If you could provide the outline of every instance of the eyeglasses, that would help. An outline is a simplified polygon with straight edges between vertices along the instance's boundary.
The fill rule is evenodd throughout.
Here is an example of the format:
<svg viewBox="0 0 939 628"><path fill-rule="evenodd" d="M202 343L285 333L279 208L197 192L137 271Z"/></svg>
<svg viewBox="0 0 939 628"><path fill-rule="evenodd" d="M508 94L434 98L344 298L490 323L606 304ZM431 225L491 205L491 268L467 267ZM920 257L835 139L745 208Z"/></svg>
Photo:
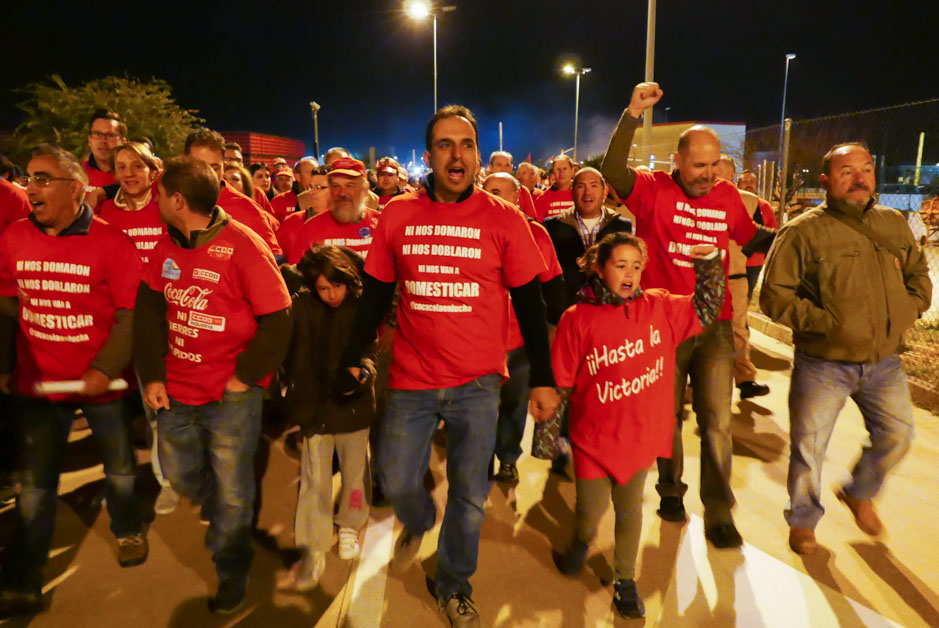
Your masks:
<svg viewBox="0 0 939 628"><path fill-rule="evenodd" d="M329 186L317 185L312 185L311 189L319 191L327 190Z"/></svg>
<svg viewBox="0 0 939 628"><path fill-rule="evenodd" d="M97 140L106 139L109 141L113 141L121 138L122 135L114 133L104 133L93 131L90 134L91 137Z"/></svg>
<svg viewBox="0 0 939 628"><path fill-rule="evenodd" d="M23 177L27 187L30 183L34 183L37 187L44 188L49 186L52 181L77 181L77 179L73 178L56 177L45 174L38 174L36 175L27 175Z"/></svg>

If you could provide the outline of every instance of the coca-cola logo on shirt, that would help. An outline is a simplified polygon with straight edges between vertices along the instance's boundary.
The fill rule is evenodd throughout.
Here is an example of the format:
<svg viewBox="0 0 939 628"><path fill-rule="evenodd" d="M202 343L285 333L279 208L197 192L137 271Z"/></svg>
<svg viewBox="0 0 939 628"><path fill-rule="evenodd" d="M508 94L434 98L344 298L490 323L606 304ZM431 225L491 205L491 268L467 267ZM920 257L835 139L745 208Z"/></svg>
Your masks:
<svg viewBox="0 0 939 628"><path fill-rule="evenodd" d="M194 286L190 286L184 289L180 288L174 288L172 283L167 283L164 288L164 294L168 303L174 304L181 308L185 308L198 311L205 311L208 305L208 296L212 293L211 289Z"/></svg>

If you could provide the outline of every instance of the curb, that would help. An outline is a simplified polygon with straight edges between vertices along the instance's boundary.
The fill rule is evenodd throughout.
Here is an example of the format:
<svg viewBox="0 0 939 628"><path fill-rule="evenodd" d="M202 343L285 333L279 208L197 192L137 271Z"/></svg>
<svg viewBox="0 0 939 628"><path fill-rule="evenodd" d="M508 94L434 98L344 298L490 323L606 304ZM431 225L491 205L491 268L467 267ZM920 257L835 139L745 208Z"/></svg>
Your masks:
<svg viewBox="0 0 939 628"><path fill-rule="evenodd" d="M748 314L748 326L782 343L793 346L792 333L791 329L776 323L761 313L751 310ZM916 379L908 377L911 395L914 404L935 413L939 413L939 391Z"/></svg>

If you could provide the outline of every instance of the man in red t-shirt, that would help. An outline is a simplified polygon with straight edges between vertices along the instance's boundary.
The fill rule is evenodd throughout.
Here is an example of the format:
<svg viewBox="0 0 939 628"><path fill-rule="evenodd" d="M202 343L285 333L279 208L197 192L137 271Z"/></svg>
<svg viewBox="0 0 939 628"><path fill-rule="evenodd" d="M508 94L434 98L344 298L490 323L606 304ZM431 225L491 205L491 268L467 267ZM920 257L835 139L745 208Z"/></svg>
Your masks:
<svg viewBox="0 0 939 628"><path fill-rule="evenodd" d="M392 568L405 570L417 556L424 533L433 527L436 514L434 503L422 484L434 431L442 418L446 428L449 487L447 506L439 538L435 592L440 606L454 625L478 625L478 616L469 599L472 589L468 581L476 567L484 503L489 490L487 466L491 465L500 387L506 372L507 297L509 292L531 360L531 403L533 416L546 419L558 403L550 367L544 307L538 276L545 266L524 217L515 207L473 186L478 167L477 122L466 107L448 106L438 111L426 127L424 163L431 168L422 191L405 193L392 201L381 214L366 264L363 296L341 364L349 368L338 373L335 387L339 393L355 387L362 355L391 304L397 282L401 286L388 392L378 453L380 483L405 527L395 546Z"/></svg>
<svg viewBox="0 0 939 628"><path fill-rule="evenodd" d="M751 299L762 269L767 254L758 251L747 258L746 269L748 288L748 300ZM758 208L752 212L752 216L755 222L774 229L778 227L776 216L770 203L762 198L758 198ZM737 181L737 188L755 195L757 194L757 177L751 170L744 170Z"/></svg>
<svg viewBox="0 0 939 628"><path fill-rule="evenodd" d="M497 428L495 454L499 462L499 470L493 478L500 482L513 483L518 481L517 461L522 452L521 445L528 413L528 399L530 392L528 381L531 367L515 315L510 306L509 311L510 322L506 346L507 350L507 364L509 379L502 385ZM544 226L529 216L528 224L546 266L538 276L546 303L547 321L551 332L556 327L565 308L564 297L565 290L563 274L550 237ZM487 177L483 186L484 190L518 207L521 185L509 172L494 172Z"/></svg>
<svg viewBox="0 0 939 628"><path fill-rule="evenodd" d="M227 186L223 181L225 140L219 133L206 129L201 129L187 135L184 154L205 162L216 174L221 184L218 201L218 205L222 207L231 218L240 222L256 233L267 245L276 258L281 262L283 254L275 234L279 226L277 220L251 199Z"/></svg>
<svg viewBox="0 0 939 628"><path fill-rule="evenodd" d="M720 140L712 129L697 125L681 134L675 159L675 171L639 172L626 164L639 116L661 98L662 92L656 82L637 85L612 137L601 168L605 178L636 217L635 233L647 242L649 261L643 279L645 288L663 288L674 294L691 294L694 290L695 276L689 250L697 243L710 243L722 250L726 282L729 257L727 253L730 239L741 245L745 254L761 247L768 248L775 233L755 226L733 184L715 177L720 158ZM690 374L693 391L693 404L701 439L701 498L704 505L705 535L716 548L739 547L743 541L733 522L731 510L735 502L730 484L732 449L730 429L734 346L731 324L731 296L728 290L720 317L700 334L681 343L676 354L675 421L672 458L660 458L657 489L661 497L659 515L670 522L687 520L682 498L687 486L681 481L683 462L681 427L685 384Z"/></svg>
<svg viewBox="0 0 939 628"><path fill-rule="evenodd" d="M94 112L90 120L90 128L88 137L89 157L83 164L86 171L90 186L99 188L114 184L115 180L110 165L110 151L125 142L127 127L118 113L101 109Z"/></svg>
<svg viewBox="0 0 939 628"><path fill-rule="evenodd" d="M511 153L504 151L496 151L491 154L487 170L488 174L499 173L505 173L512 174L514 170ZM518 189L519 200L514 204L527 216L537 220L538 218L531 192L525 187L519 184Z"/></svg>
<svg viewBox="0 0 939 628"><path fill-rule="evenodd" d="M169 160L159 184L159 210L169 232L154 249L138 293L137 319L134 328L134 356L147 404L158 412L159 454L163 472L175 490L199 504L210 525L205 539L219 575L219 589L208 605L214 613L233 613L243 601L252 555L250 536L255 490L253 459L260 433L262 391L285 356L290 333L288 314L290 298L272 254L258 236L218 207L219 183L210 166L195 158L181 157Z"/></svg>
<svg viewBox="0 0 939 628"><path fill-rule="evenodd" d="M312 184L313 174L319 165L314 157L305 157L296 163L293 172L295 179L288 190L274 197L271 203L274 216L281 224L290 215L298 210L298 195L310 189Z"/></svg>
<svg viewBox="0 0 939 628"><path fill-rule="evenodd" d="M378 196L378 205L377 210L382 211L385 205L394 197L404 193L404 189L399 184L399 171L400 167L397 161L389 157L385 157L378 160L376 167L376 188L374 191Z"/></svg>
<svg viewBox="0 0 939 628"><path fill-rule="evenodd" d="M535 207L539 221L543 222L547 218L562 214L574 207L572 188L574 171L574 162L570 156L562 154L552 159L549 169L555 183L535 200Z"/></svg>
<svg viewBox="0 0 939 628"><path fill-rule="evenodd" d="M5 231L8 226L19 219L27 217L30 213L31 208L28 197L24 191L16 185L4 178L0 177L0 236Z"/></svg>
<svg viewBox="0 0 939 628"><path fill-rule="evenodd" d="M541 177L540 172L540 168L528 161L521 162L516 171L516 176L523 187L532 195L533 199L537 199L545 192L540 186Z"/></svg>
<svg viewBox="0 0 939 628"><path fill-rule="evenodd" d="M87 176L78 159L58 147L44 145L35 150L27 168L30 181L27 191L33 210L28 220L15 221L0 238L0 347L0 390L14 394L13 413L17 422L21 458L26 467L17 501L15 537L7 547L0 576L0 617L36 612L42 608L42 571L47 559L54 525L59 473L72 422L78 409L86 417L103 460L112 533L118 538L118 560L125 568L146 561L148 548L139 502L134 490L136 462L130 436L130 425L119 388L110 389L112 379L119 378L130 361L132 317L141 270L133 244L122 232L97 218L83 200ZM48 390L55 383L71 383L67 390Z"/></svg>
<svg viewBox="0 0 939 628"><path fill-rule="evenodd" d="M373 238L374 230L377 225L379 213L364 206L368 189L365 165L360 161L350 157L339 159L332 164L328 177L330 192L330 211L315 216L303 224L294 238L291 250L288 253L288 263L297 264L309 248L316 243L322 243L348 247L366 258Z"/></svg>

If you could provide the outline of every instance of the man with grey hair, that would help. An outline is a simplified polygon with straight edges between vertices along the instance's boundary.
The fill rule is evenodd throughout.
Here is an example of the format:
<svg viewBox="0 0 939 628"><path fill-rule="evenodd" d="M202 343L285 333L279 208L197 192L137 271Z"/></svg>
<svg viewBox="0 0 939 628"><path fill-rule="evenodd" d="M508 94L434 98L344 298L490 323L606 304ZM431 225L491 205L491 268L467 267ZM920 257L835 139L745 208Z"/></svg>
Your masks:
<svg viewBox="0 0 939 628"><path fill-rule="evenodd" d="M822 465L835 422L849 395L859 408L870 437L853 469L850 482L837 491L837 498L850 509L860 530L877 537L884 527L871 501L881 489L887 475L908 451L913 433L913 414L909 386L897 351L905 331L930 307L932 290L926 259L902 213L875 203L876 182L873 160L866 146L856 143L835 145L824 157L821 183L826 191L826 201L784 225L767 261L759 302L766 315L792 329L795 352L789 397L791 447L787 486L790 499L784 514L790 527L789 546L797 554L808 555L818 550L814 529L825 512L820 499Z"/></svg>
<svg viewBox="0 0 939 628"><path fill-rule="evenodd" d="M535 199L544 192L540 187L541 175L540 169L529 161L524 161L517 167L516 175L519 181L529 192Z"/></svg>
<svg viewBox="0 0 939 628"><path fill-rule="evenodd" d="M293 172L295 178L291 188L275 197L271 202L274 216L281 224L291 214L298 210L298 194L308 190L312 184L313 172L319 165L316 159L308 156L301 159L294 165Z"/></svg>
<svg viewBox="0 0 939 628"><path fill-rule="evenodd" d="M507 173L511 175L513 171L513 158L510 152L501 150L492 152L486 172L490 175L494 173ZM531 193L527 188L520 186L518 188L519 197L516 206L529 217L537 219L537 215Z"/></svg>
<svg viewBox="0 0 939 628"><path fill-rule="evenodd" d="M373 238L373 233L378 221L379 212L366 207L366 196L369 190L365 167L361 161L351 158L341 158L333 162L328 177L330 192L330 210L309 219L297 233L292 249L288 253L288 263L297 264L308 249L315 243L330 244L347 247L366 257Z"/></svg>
<svg viewBox="0 0 939 628"><path fill-rule="evenodd" d="M696 283L690 251L695 244L712 243L723 251L726 282L728 266L726 254L731 240L743 245L744 254L770 244L774 231L760 231L751 218L733 184L715 177L720 158L720 141L713 129L697 125L680 134L673 172L644 172L628 167L627 160L636 126L644 110L658 102L663 94L657 83L641 83L634 88L631 99L614 132L601 168L605 177L636 217L636 233L647 241L649 261L643 276L643 288L663 288L675 294L692 294ZM701 439L701 498L704 505L705 536L717 548L734 548L743 544L730 512L735 502L730 483L732 452L730 429L734 346L731 321L732 307L728 290L720 317L700 334L681 343L676 352L674 400L676 421L671 458L658 459L659 480L656 487L661 497L659 516L668 521L683 522L687 519L682 498L688 486L681 481L683 466L682 428L685 385L689 376L693 387L693 405Z"/></svg>
<svg viewBox="0 0 939 628"><path fill-rule="evenodd" d="M0 618L42 610L43 568L47 561L54 525L60 467L74 416L79 409L88 421L103 461L110 527L118 542L118 560L123 568L140 564L147 559L148 547L139 501L134 491L136 462L121 390L111 383L122 375L130 360L132 322L137 288L143 272L133 242L120 230L97 218L83 200L88 179L84 168L74 156L55 146L44 145L35 150L27 168L29 180L27 191L32 210L28 220L19 220L8 227L0 240L0 348L0 390L13 396L13 406L24 469L21 493L17 498L14 539L9 543L0 575Z"/></svg>

